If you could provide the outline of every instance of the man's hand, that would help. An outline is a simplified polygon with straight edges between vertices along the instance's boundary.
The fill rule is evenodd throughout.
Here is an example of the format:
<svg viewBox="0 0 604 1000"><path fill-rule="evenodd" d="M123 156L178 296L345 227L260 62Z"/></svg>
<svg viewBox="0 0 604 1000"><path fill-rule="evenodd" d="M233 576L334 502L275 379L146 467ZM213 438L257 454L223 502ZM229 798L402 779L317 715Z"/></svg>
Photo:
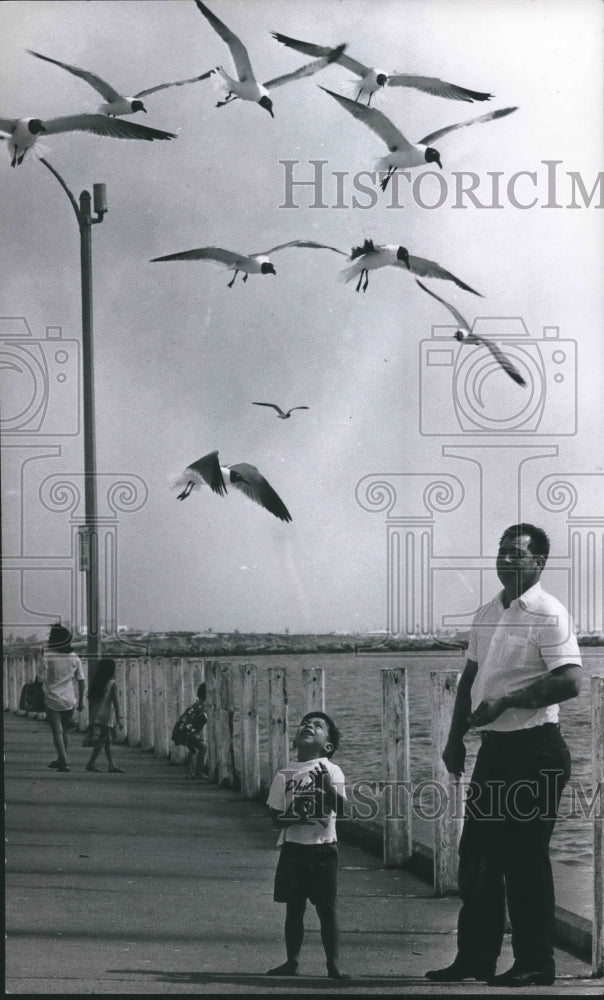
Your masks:
<svg viewBox="0 0 604 1000"><path fill-rule="evenodd" d="M509 707L507 697L486 699L481 702L473 713L469 716L467 721L470 728L479 727L486 725L492 722L496 719Z"/></svg>
<svg viewBox="0 0 604 1000"><path fill-rule="evenodd" d="M462 738L454 741L448 740L442 755L442 758L449 773L459 777L461 776L464 770L466 754L466 749Z"/></svg>

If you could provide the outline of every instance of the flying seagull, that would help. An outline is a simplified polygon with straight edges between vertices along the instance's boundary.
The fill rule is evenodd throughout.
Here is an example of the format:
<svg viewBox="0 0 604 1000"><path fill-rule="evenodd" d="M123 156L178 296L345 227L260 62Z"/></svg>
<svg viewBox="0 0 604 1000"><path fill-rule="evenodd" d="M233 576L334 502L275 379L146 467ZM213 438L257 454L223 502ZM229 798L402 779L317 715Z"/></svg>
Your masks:
<svg viewBox="0 0 604 1000"><path fill-rule="evenodd" d="M489 100L493 95L471 90L443 81L438 78L397 73L387 73L382 70L367 66L343 53L334 60L361 78L356 100L366 95L369 107L373 95L388 86L409 87L439 97L470 102ZM331 50L326 47L294 39L273 31L272 36L281 43L297 51L316 57L325 57Z"/></svg>
<svg viewBox="0 0 604 1000"><path fill-rule="evenodd" d="M347 46L341 45L334 49L326 49L324 54L320 58L289 73L260 84L256 80L246 47L236 35L200 0L195 0L197 7L228 47L230 51L237 78L230 76L221 66L209 72L217 74L221 81L226 97L217 103L218 108L238 98L257 103L266 110L274 119L272 98L268 95L270 90L306 76L312 75L341 56Z"/></svg>
<svg viewBox="0 0 604 1000"><path fill-rule="evenodd" d="M238 273L243 272L243 282L246 282L250 274L276 274L274 266L270 260L269 255L285 248L292 247L327 249L345 255L344 251L309 240L293 240L258 253L246 255L218 247L205 247L154 258L151 262L175 260L210 260L225 264L228 269L235 272L227 287L232 288Z"/></svg>
<svg viewBox="0 0 604 1000"><path fill-rule="evenodd" d="M369 270L377 269L388 266L395 266L425 277L442 279L452 281L459 287L476 295L481 294L433 261L409 254L405 246L387 245L375 245L372 239L365 239L364 244L353 248L349 259L355 262L340 273L340 279L348 283L358 276L356 291L367 290L369 278Z"/></svg>
<svg viewBox="0 0 604 1000"><path fill-rule="evenodd" d="M243 463L227 466L220 466L217 450L204 456L187 467L181 475L171 483L172 488L185 487L176 499L185 500L194 489L199 489L204 483L220 496L228 493L225 481L241 491L249 498L283 521L288 522L292 520L291 515L278 495L254 465Z"/></svg>
<svg viewBox="0 0 604 1000"><path fill-rule="evenodd" d="M97 75L77 67L43 55L33 50L27 50L29 54L60 67L85 81L104 98L107 103L101 104L97 113L109 116L121 116L133 114L139 111L147 112L141 98L166 88L195 82L209 78L212 70L193 78L161 84L138 92L131 97L125 97L107 82Z"/></svg>
<svg viewBox="0 0 604 1000"><path fill-rule="evenodd" d="M417 278L416 282L422 290L438 300L455 318L459 326L454 336L458 341L474 344L481 344L489 350L497 362L515 382L521 385L526 385L525 380L511 360L501 350L495 343L472 332L468 323L456 308L423 285Z"/></svg>
<svg viewBox="0 0 604 1000"><path fill-rule="evenodd" d="M262 402L253 402L253 405L257 405L266 407L270 407L276 410L279 419L288 419L294 410L306 410L310 408L304 405L293 407L287 411L283 411L277 404Z"/></svg>
<svg viewBox="0 0 604 1000"><path fill-rule="evenodd" d="M124 139L161 140L176 138L175 134L154 129L132 122L128 122L98 114L80 114L50 119L42 121L38 118L8 119L0 118L0 131L6 134L3 138L8 137L9 152L12 156L11 165L21 164L27 151L35 145L38 135L42 133L49 135L77 131L90 132L99 135Z"/></svg>
<svg viewBox="0 0 604 1000"><path fill-rule="evenodd" d="M496 110L481 116L440 129L426 136L414 144L407 140L397 127L381 111L356 102L324 87L320 87L340 103L348 112L361 121L384 141L389 150L389 155L380 159L377 166L379 171L387 170L386 176L380 183L384 191L394 171L436 162L441 170L442 166L439 152L431 143L460 128L470 125L489 121L506 116L518 108L513 107Z"/></svg>

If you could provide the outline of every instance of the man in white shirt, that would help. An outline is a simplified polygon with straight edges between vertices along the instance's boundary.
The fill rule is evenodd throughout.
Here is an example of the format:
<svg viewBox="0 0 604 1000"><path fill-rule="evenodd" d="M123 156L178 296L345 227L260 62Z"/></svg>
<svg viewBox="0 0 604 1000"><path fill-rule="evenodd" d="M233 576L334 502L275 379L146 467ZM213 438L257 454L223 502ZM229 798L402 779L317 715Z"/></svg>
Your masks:
<svg viewBox="0 0 604 1000"><path fill-rule="evenodd" d="M563 788L570 775L570 755L558 726L558 703L577 696L580 689L581 659L570 616L562 603L542 589L539 580L549 553L549 540L543 529L524 523L507 528L500 541L496 569L504 590L478 610L472 626L466 665L460 680L449 735L442 757L450 773L460 777L465 765L464 734L476 727L482 740L469 788L459 855L459 891L463 901L458 920L457 955L451 966L427 972L425 977L438 983L474 978L499 986L551 985L555 978L554 951L554 888L548 848ZM496 977L495 968L504 935L506 898L512 931L514 962L508 971Z"/></svg>

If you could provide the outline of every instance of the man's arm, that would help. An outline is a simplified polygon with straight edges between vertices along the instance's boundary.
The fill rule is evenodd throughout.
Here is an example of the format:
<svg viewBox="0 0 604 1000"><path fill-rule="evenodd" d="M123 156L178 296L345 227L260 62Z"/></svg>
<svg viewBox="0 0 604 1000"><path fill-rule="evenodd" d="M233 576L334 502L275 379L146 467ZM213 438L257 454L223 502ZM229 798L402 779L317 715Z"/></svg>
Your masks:
<svg viewBox="0 0 604 1000"><path fill-rule="evenodd" d="M478 668L477 661L468 659L459 682L448 738L442 757L449 773L459 776L463 773L466 753L463 738L470 727L468 720L471 710L471 690Z"/></svg>
<svg viewBox="0 0 604 1000"><path fill-rule="evenodd" d="M536 709L574 698L579 694L581 685L581 667L576 664L566 664L552 670L543 677L511 694L497 699L485 699L469 717L469 726L483 726L493 721L507 709L514 708Z"/></svg>
<svg viewBox="0 0 604 1000"><path fill-rule="evenodd" d="M77 682L78 684L78 703L77 710L82 712L83 708L83 703L85 688L85 680L78 678Z"/></svg>

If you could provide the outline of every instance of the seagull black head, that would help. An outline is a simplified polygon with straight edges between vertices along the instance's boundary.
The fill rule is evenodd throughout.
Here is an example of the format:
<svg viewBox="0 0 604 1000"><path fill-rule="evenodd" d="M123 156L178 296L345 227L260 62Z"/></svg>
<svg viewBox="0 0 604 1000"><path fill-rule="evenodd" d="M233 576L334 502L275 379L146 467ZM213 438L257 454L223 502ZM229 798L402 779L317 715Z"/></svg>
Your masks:
<svg viewBox="0 0 604 1000"><path fill-rule="evenodd" d="M425 153L425 159L427 163L436 162L441 170L443 169L440 157L440 153L435 148L431 147L427 147Z"/></svg>
<svg viewBox="0 0 604 1000"><path fill-rule="evenodd" d="M403 261L406 265L409 270L410 268L409 255L407 250L404 246L399 246L396 255L397 261Z"/></svg>
<svg viewBox="0 0 604 1000"><path fill-rule="evenodd" d="M276 275L276 272L274 266L271 262L263 262L261 265L261 274L271 274Z"/></svg>
<svg viewBox="0 0 604 1000"><path fill-rule="evenodd" d="M142 111L145 113L148 113L142 101L137 99L136 99L131 102L131 108L133 112Z"/></svg>
<svg viewBox="0 0 604 1000"><path fill-rule="evenodd" d="M387 74L383 73L378 73L376 77L376 81L379 86L382 87L386 86L389 78Z"/></svg>
<svg viewBox="0 0 604 1000"><path fill-rule="evenodd" d="M28 130L32 135L36 135L40 133L45 133L46 129L43 123L40 119L36 118L31 118L28 123Z"/></svg>
<svg viewBox="0 0 604 1000"><path fill-rule="evenodd" d="M274 118L273 109L273 103L270 97L266 96L261 97L257 103L268 111L272 118Z"/></svg>

